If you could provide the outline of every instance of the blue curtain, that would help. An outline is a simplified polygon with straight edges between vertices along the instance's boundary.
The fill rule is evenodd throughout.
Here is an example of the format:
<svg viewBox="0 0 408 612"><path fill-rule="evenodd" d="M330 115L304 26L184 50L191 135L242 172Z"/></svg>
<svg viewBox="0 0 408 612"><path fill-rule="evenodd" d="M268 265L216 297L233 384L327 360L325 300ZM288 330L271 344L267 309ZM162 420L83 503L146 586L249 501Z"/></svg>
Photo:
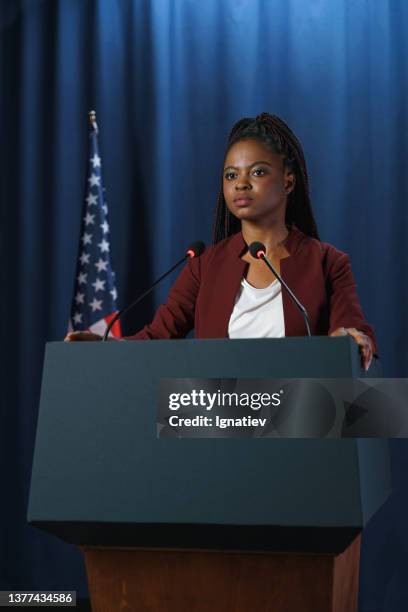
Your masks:
<svg viewBox="0 0 408 612"><path fill-rule="evenodd" d="M269 110L285 119L301 139L308 163L314 209L322 239L349 253L366 316L375 327L386 376L408 375L408 290L408 256L405 247L408 224L408 174L405 167L408 151L408 2L402 0L142 0L5 0L0 5L1 233L2 402L0 420L2 502L0 506L0 588L74 588L86 593L84 572L78 551L26 525L25 518L45 341L62 339L66 330L72 296L87 163L87 111L97 110L104 177L109 206L113 259L117 274L120 306L127 303L178 258L191 239L210 240L225 141L234 120ZM365 531L361 570L361 611L408 609L408 546L406 474L408 451L404 441L392 442L394 494ZM155 307L166 297L167 283L125 321L125 332L136 330L151 317Z"/></svg>

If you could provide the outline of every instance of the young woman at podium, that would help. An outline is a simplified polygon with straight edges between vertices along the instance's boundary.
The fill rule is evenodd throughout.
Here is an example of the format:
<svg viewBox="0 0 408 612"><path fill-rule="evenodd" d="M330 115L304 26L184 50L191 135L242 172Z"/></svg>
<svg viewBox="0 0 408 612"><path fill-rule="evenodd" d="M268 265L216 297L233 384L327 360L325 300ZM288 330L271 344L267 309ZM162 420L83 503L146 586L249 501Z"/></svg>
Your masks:
<svg viewBox="0 0 408 612"><path fill-rule="evenodd" d="M247 246L256 241L263 244L269 261L307 311L312 335L336 336L349 334L359 346L363 367L368 368L376 351L373 329L365 320L359 300L348 256L330 245L320 241L310 201L307 169L301 144L286 123L277 116L263 113L255 118L243 118L234 125L231 131L224 160L223 178L216 209L213 244L200 256L189 261L170 290L167 302L159 307L152 322L129 339L158 339L183 338L194 327L196 338L214 338L219 337L242 338L299 336L308 334L305 321L294 301L261 259L254 259ZM87 332L70 332L65 341L100 340L100 336Z"/></svg>

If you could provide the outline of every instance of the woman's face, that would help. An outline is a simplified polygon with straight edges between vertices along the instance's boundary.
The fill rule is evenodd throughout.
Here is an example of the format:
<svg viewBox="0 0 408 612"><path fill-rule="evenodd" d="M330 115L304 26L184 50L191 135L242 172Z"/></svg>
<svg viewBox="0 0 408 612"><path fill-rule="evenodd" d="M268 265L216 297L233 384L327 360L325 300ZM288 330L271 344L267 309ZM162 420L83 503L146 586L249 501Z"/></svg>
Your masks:
<svg viewBox="0 0 408 612"><path fill-rule="evenodd" d="M284 219L287 195L294 188L295 178L293 173L283 166L283 157L273 152L258 140L252 139L247 139L235 143L229 150L225 159L223 178L223 193L229 211L240 220L257 221L261 222L277 220L283 215Z"/></svg>

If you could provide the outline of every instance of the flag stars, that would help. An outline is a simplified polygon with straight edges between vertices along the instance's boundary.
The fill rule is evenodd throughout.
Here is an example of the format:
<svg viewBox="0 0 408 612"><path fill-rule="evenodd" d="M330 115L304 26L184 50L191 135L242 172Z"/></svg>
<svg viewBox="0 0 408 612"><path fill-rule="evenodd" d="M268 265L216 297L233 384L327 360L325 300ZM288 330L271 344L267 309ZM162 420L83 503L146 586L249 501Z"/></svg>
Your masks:
<svg viewBox="0 0 408 612"><path fill-rule="evenodd" d="M104 222L99 226L101 227L104 234L109 232L109 225L105 219Z"/></svg>
<svg viewBox="0 0 408 612"><path fill-rule="evenodd" d="M83 243L84 247L87 244L91 244L92 242L92 234L89 234L86 232L85 231L81 239Z"/></svg>
<svg viewBox="0 0 408 612"><path fill-rule="evenodd" d="M102 301L104 300L97 300L96 297L95 297L92 302L89 303L92 309L92 312L94 312L98 310L102 310Z"/></svg>
<svg viewBox="0 0 408 612"><path fill-rule="evenodd" d="M105 290L105 286L106 280L102 280L98 278L96 278L96 280L92 285L95 289L95 293L99 291L99 290L103 291Z"/></svg>
<svg viewBox="0 0 408 612"><path fill-rule="evenodd" d="M86 199L86 201L88 204L88 206L97 205L97 195L95 195L91 193L89 193Z"/></svg>
<svg viewBox="0 0 408 612"><path fill-rule="evenodd" d="M101 252L109 252L109 244L104 238L99 244L98 242L98 247L100 248Z"/></svg>
<svg viewBox="0 0 408 612"><path fill-rule="evenodd" d="M82 304L84 304L84 300L85 294L78 291L76 295L75 296L75 301L77 305Z"/></svg>
<svg viewBox="0 0 408 612"><path fill-rule="evenodd" d="M112 299L115 301L117 298L117 291L115 287L110 291L111 296L112 294Z"/></svg>
<svg viewBox="0 0 408 612"><path fill-rule="evenodd" d="M101 158L95 153L90 159L91 164L92 162L93 168L95 168L101 167Z"/></svg>
<svg viewBox="0 0 408 612"><path fill-rule="evenodd" d="M98 271L99 274L101 271L105 271L107 272L108 261L105 261L100 258L99 258L98 262L97 262L94 264Z"/></svg>
<svg viewBox="0 0 408 612"><path fill-rule="evenodd" d="M95 214L93 214L87 213L83 220L84 220L86 226L90 225L95 223L94 218L95 220Z"/></svg>
<svg viewBox="0 0 408 612"><path fill-rule="evenodd" d="M90 254L88 253L83 252L80 257L79 259L81 263L81 265L89 264L90 262Z"/></svg>
<svg viewBox="0 0 408 612"><path fill-rule="evenodd" d="M88 179L89 184L90 182L90 187L96 186L100 186L100 183L101 177L96 175L97 174L92 173L90 177Z"/></svg>
<svg viewBox="0 0 408 612"><path fill-rule="evenodd" d="M82 284L86 284L87 280L87 273L79 273L78 277L77 275L77 280L79 285Z"/></svg>
<svg viewBox="0 0 408 612"><path fill-rule="evenodd" d="M108 210L107 203L106 202L102 205L102 209L107 216Z"/></svg>
<svg viewBox="0 0 408 612"><path fill-rule="evenodd" d="M78 312L77 311L74 315L73 320L75 324L79 324L82 323L82 314Z"/></svg>

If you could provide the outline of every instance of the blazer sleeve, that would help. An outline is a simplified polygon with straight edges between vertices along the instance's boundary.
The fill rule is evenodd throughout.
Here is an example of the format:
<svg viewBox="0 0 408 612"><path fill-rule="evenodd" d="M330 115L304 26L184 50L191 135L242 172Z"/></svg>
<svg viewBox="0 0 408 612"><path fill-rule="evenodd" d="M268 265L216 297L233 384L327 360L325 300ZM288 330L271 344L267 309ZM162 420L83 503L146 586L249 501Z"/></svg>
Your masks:
<svg viewBox="0 0 408 612"><path fill-rule="evenodd" d="M328 336L339 327L353 327L369 336L373 342L374 354L378 354L374 331L372 327L366 322L357 292L357 286L351 268L349 257L344 253L328 245L328 250L326 256L326 281L327 293L329 301L329 327Z"/></svg>
<svg viewBox="0 0 408 612"><path fill-rule="evenodd" d="M177 339L185 337L190 330L194 328L195 312L195 306L200 284L200 257L190 259L179 275L169 292L168 298L166 303L159 306L152 322L135 334L124 338L126 340L167 339Z"/></svg>

